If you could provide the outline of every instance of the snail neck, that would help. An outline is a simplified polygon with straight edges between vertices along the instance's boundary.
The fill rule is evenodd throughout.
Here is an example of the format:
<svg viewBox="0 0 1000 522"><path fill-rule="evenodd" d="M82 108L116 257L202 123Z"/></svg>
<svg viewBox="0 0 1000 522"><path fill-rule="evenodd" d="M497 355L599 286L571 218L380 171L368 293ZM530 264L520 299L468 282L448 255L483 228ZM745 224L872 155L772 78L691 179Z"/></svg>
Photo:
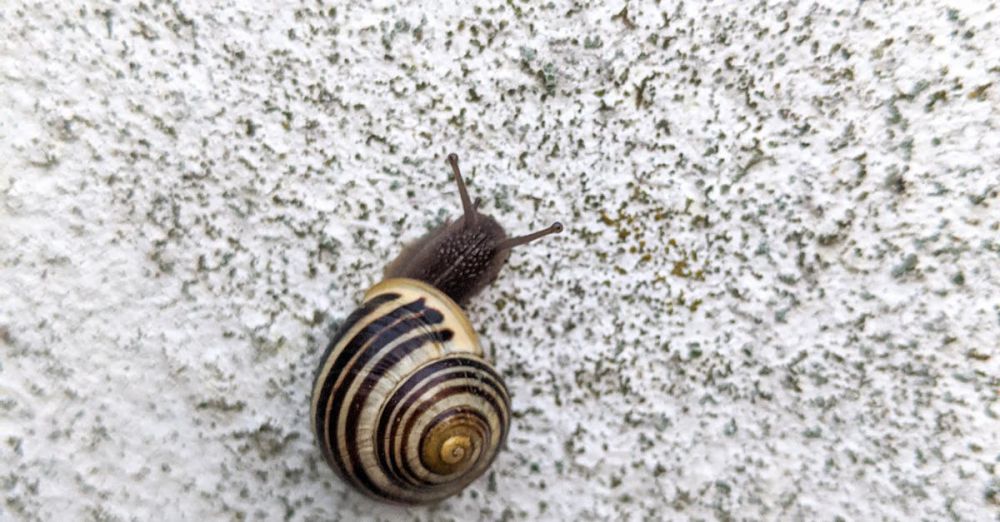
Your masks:
<svg viewBox="0 0 1000 522"><path fill-rule="evenodd" d="M443 225L407 247L386 269L385 277L404 277L423 281L442 291L460 305L464 305L472 297L480 292L497 277L510 252L510 248L498 248L507 238L505 231L492 217L477 213L474 222L469 222L467 215L452 223Z"/></svg>

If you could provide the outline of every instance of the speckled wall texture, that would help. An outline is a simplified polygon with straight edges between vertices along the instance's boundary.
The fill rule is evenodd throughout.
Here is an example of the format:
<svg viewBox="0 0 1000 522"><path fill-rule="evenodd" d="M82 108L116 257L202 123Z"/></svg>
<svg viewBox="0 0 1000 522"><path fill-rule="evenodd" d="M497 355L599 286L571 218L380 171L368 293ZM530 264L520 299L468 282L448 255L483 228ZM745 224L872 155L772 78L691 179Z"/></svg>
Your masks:
<svg viewBox="0 0 1000 522"><path fill-rule="evenodd" d="M996 1L776 2L376 2L146 2L2 2L0 23L0 520L852 520L1000 520L1000 6ZM514 234L564 221L566 232L515 252L499 280L470 304L469 315L514 397L513 433L491 471L460 495L430 507L406 509L376 504L345 486L326 466L313 441L307 415L313 375L325 342L400 248L461 209L444 157L458 151L473 193Z"/></svg>

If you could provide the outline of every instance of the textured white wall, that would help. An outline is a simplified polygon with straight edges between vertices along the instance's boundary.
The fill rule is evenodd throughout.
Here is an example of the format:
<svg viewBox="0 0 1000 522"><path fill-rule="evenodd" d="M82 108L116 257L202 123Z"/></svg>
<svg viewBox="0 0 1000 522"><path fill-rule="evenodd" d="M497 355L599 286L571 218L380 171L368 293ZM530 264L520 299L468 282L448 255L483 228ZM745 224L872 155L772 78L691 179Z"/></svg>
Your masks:
<svg viewBox="0 0 1000 522"><path fill-rule="evenodd" d="M996 2L610 2L379 3L374 5L232 0L225 2L2 2L0 15L0 520L397 520L581 520L686 518L708 520L989 520L1000 514L1000 9ZM461 208L443 160L448 151L459 151L473 191L513 233L563 220L566 233L515 253L500 280L471 304L470 315L512 391L516 413L510 444L489 473L460 496L431 507L406 510L376 504L346 488L321 461L306 419L312 375L325 340L402 245Z"/></svg>

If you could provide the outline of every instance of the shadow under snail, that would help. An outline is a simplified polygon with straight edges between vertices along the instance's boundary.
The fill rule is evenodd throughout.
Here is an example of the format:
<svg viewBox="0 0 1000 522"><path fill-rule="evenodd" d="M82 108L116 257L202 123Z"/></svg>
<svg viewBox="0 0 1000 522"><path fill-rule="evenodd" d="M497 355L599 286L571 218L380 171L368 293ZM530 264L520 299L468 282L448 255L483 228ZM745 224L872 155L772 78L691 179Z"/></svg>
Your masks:
<svg viewBox="0 0 1000 522"><path fill-rule="evenodd" d="M452 223L446 222L409 246L385 269L385 279L368 290L360 307L348 316L325 350L313 385L311 415L313 430L326 461L343 480L374 498L399 504L420 504L433 502L455 494L484 473L504 443L510 424L510 399L502 379L485 359L476 334L461 306L496 279L512 248L562 230L560 222L531 234L510 238L496 220L478 211L479 201L471 202L454 153L447 156L463 204L463 216Z"/></svg>

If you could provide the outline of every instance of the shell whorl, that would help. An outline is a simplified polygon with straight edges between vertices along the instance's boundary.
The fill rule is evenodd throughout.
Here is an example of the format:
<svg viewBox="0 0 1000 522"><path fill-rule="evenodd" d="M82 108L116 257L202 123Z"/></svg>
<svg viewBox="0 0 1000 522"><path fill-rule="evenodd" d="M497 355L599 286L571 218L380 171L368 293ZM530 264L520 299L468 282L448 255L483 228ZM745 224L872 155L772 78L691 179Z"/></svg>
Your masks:
<svg viewBox="0 0 1000 522"><path fill-rule="evenodd" d="M438 289L417 280L399 278L382 281L367 292L361 306L349 316L329 344L316 377L312 400L312 427L328 464L345 480L367 494L388 501L405 504L427 503L455 494L482 474L489 466L505 440L510 421L509 395L500 377L485 360L476 335L460 307Z"/></svg>

